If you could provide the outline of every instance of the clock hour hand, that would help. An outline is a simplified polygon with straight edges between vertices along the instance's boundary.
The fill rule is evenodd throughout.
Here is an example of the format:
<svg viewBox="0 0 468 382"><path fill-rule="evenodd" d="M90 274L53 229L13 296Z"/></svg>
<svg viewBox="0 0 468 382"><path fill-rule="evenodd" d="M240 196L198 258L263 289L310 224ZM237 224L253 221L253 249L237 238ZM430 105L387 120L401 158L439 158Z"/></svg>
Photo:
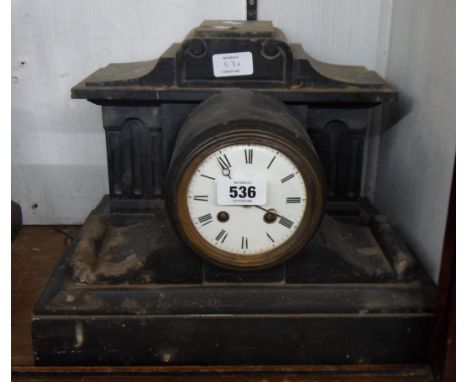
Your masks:
<svg viewBox="0 0 468 382"><path fill-rule="evenodd" d="M284 217L278 214L277 214L275 210L271 208L272 209L266 209L258 205L254 205L254 207L258 208L272 215L276 216L280 218L284 218Z"/></svg>
<svg viewBox="0 0 468 382"><path fill-rule="evenodd" d="M268 210L260 206L256 205L254 207L258 208L266 212L264 216L264 221L267 223L274 223L276 220L276 218L279 218L279 224L289 229L290 229L294 226L294 222L276 213L277 212L273 209L268 209Z"/></svg>
<svg viewBox="0 0 468 382"><path fill-rule="evenodd" d="M231 179L230 174L230 169L228 164L229 162L226 163L222 158L218 157L217 159L220 166L221 166L222 172L223 175L229 177L227 178Z"/></svg>
<svg viewBox="0 0 468 382"><path fill-rule="evenodd" d="M267 212L271 212L270 211L258 205L255 205L253 206Z"/></svg>

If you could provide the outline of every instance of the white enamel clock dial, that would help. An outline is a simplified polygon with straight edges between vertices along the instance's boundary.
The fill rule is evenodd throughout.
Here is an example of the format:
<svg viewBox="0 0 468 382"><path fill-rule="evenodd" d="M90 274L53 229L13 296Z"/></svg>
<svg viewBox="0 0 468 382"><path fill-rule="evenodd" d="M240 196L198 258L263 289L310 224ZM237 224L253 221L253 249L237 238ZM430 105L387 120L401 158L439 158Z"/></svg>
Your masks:
<svg viewBox="0 0 468 382"><path fill-rule="evenodd" d="M203 239L220 250L237 255L251 255L264 253L276 248L287 241L301 225L308 202L306 189L302 175L294 163L283 153L266 145L254 144L235 144L216 151L205 158L200 164L190 179L186 196L189 216L194 226Z"/></svg>

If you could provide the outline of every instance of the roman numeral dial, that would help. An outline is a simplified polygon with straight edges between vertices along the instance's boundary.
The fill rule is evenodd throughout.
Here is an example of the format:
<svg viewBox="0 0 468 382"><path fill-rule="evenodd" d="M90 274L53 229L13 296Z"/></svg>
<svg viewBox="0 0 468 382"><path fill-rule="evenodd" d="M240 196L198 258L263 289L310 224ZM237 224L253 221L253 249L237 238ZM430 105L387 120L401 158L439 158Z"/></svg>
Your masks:
<svg viewBox="0 0 468 382"><path fill-rule="evenodd" d="M203 226L204 226L213 222L213 218L211 214L209 213L204 215L203 215L199 217L198 218L199 223Z"/></svg>
<svg viewBox="0 0 468 382"><path fill-rule="evenodd" d="M198 196L193 196L193 200L202 201L207 202L208 200L208 195L196 195Z"/></svg>
<svg viewBox="0 0 468 382"><path fill-rule="evenodd" d="M245 160L246 164L252 164L253 162L253 149L249 148L251 149L245 149L244 152L245 156Z"/></svg>
<svg viewBox="0 0 468 382"><path fill-rule="evenodd" d="M296 175L294 174L290 174L281 179L281 183L284 183L288 181L294 177Z"/></svg>
<svg viewBox="0 0 468 382"><path fill-rule="evenodd" d="M267 169L271 169L270 168L273 164L274 160L275 162L276 156L278 153L276 153L273 157L269 163L267 167Z"/></svg>
<svg viewBox="0 0 468 382"><path fill-rule="evenodd" d="M186 204L191 223L205 243L204 248L213 248L224 253L240 257L254 256L276 250L290 240L297 240L294 235L301 226L307 204L307 194L303 178L298 166L282 152L275 148L253 143L245 143L223 147L206 156L197 167L188 185ZM266 196L262 205L250 204L229 205L220 203L227 198L218 198L218 185L222 182L230 182L229 186L238 186L231 190L227 186L228 194L230 190L236 199L249 198L249 181L266 183ZM257 195L260 189L250 190L250 195Z"/></svg>
<svg viewBox="0 0 468 382"><path fill-rule="evenodd" d="M227 233L224 229L222 229L215 238L216 242L219 242L224 243L228 235L228 231Z"/></svg>
<svg viewBox="0 0 468 382"><path fill-rule="evenodd" d="M241 249L243 249L247 250L248 248L248 237L246 237L242 236Z"/></svg>
<svg viewBox="0 0 468 382"><path fill-rule="evenodd" d="M231 164L228 158L224 153L222 156L218 156L217 158L218 162L222 169L229 169L231 166Z"/></svg>
<svg viewBox="0 0 468 382"><path fill-rule="evenodd" d="M280 224L289 229L293 226L294 223L290 220L284 217L281 217L279 220L279 224Z"/></svg>
<svg viewBox="0 0 468 382"><path fill-rule="evenodd" d="M301 203L301 197L286 197L286 203L290 204L293 203Z"/></svg>

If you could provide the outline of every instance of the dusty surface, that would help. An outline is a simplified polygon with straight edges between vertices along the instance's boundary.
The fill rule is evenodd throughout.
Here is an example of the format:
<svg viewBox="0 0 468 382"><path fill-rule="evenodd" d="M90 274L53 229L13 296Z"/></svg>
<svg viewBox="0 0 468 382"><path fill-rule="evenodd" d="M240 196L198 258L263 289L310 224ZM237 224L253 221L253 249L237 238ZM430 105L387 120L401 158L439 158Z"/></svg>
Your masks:
<svg viewBox="0 0 468 382"><path fill-rule="evenodd" d="M425 367L412 367L400 365L371 367L364 365L354 367L346 366L276 366L270 367L262 366L228 367L216 366L155 367L93 367L69 368L58 367L38 368L33 366L30 326L30 320L34 306L54 267L70 239L54 227L24 227L12 246L12 362L14 381L33 381L37 380L58 381L102 381L106 380L119 381L180 381L184 380L201 381L219 381L222 374L223 380L244 381L341 381L396 381L429 382L432 378ZM79 233L76 228L68 232Z"/></svg>

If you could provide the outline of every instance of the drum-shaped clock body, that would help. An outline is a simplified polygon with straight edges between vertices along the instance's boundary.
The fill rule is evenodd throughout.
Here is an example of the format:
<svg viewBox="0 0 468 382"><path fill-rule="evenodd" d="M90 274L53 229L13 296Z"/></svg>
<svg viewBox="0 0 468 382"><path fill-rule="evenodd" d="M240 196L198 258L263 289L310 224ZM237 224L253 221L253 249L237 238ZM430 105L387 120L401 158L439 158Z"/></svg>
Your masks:
<svg viewBox="0 0 468 382"><path fill-rule="evenodd" d="M308 243L317 229L324 211L325 187L322 166L305 128L283 103L273 98L244 90L224 92L209 98L192 111L180 131L176 142L167 180L167 206L176 231L188 246L202 256L223 266L248 269L270 266L294 255Z"/></svg>

